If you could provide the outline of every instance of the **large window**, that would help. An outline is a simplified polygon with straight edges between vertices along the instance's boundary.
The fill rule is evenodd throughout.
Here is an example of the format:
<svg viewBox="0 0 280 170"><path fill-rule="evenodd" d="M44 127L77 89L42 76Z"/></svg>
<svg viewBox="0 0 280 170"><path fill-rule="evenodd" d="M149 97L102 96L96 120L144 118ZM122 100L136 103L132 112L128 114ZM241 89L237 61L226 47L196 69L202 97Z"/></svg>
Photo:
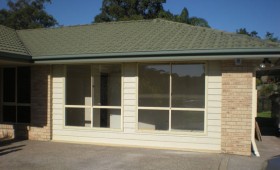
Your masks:
<svg viewBox="0 0 280 170"><path fill-rule="evenodd" d="M3 90L3 94L2 99L3 97L2 110L3 116L2 118L3 122L12 123L30 123L30 95L31 89L30 91L31 85L30 87L31 82L30 77L30 67L10 67L8 68L3 68L2 77L3 87L2 92Z"/></svg>
<svg viewBox="0 0 280 170"><path fill-rule="evenodd" d="M138 75L139 79L138 88L138 130L150 130L173 131L204 131L205 105L205 64L138 64Z"/></svg>
<svg viewBox="0 0 280 170"><path fill-rule="evenodd" d="M105 65L106 64L98 65L68 65L66 69L66 88L65 111L65 125L68 126L89 127L100 128L104 128L121 129L121 65L117 64Z"/></svg>

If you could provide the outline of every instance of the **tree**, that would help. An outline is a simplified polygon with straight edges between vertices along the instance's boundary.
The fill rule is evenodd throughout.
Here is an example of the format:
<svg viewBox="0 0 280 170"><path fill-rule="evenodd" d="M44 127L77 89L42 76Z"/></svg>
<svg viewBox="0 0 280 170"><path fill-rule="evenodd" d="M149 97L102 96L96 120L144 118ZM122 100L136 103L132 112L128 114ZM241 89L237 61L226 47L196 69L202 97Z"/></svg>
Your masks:
<svg viewBox="0 0 280 170"><path fill-rule="evenodd" d="M177 21L184 23L185 23L196 26L206 27L210 27L208 23L205 19L197 17L189 17L189 13L187 9L187 8L184 7L180 15L176 17L178 18Z"/></svg>
<svg viewBox="0 0 280 170"><path fill-rule="evenodd" d="M50 15L45 11L45 6L44 8L45 3L51 3L51 0L19 0L15 1L11 0L7 0L8 9L1 9L0 12L0 24L3 25L16 29L30 29L35 28L50 27L54 26L58 24L54 17Z"/></svg>
<svg viewBox="0 0 280 170"><path fill-rule="evenodd" d="M168 11L164 10L163 5L167 0L103 0L102 8L101 9L101 13L94 17L94 22L108 22L112 21L135 20L146 19L163 18L169 20L183 23L187 23L192 25L206 27L210 27L208 23L205 19L196 17L189 17L189 13L187 8L183 8L183 9L180 15L175 15Z"/></svg>
<svg viewBox="0 0 280 170"><path fill-rule="evenodd" d="M96 16L94 20L96 21L94 22L104 22L117 21L128 20L149 19L156 18L163 9L162 3L165 3L166 0L103 0L101 11L101 13Z"/></svg>
<svg viewBox="0 0 280 170"><path fill-rule="evenodd" d="M275 38L274 33L266 32L265 39L268 40L272 41L273 42L279 42L278 36L277 38L276 36Z"/></svg>
<svg viewBox="0 0 280 170"><path fill-rule="evenodd" d="M260 38L258 35L258 32L255 31L249 32L245 29L247 28L241 28L237 30L236 31L237 34L242 34L247 35L251 37Z"/></svg>
<svg viewBox="0 0 280 170"><path fill-rule="evenodd" d="M239 34L250 35L248 31L247 32L246 28L241 28L235 31L237 32L235 33Z"/></svg>
<svg viewBox="0 0 280 170"><path fill-rule="evenodd" d="M258 36L258 32L255 31L249 32L245 29L247 28L241 28L237 30L236 31L237 34L241 34L248 35L248 36L257 38L262 39L260 38L262 37ZM275 38L274 33L268 32L266 32L266 34L263 39L266 40L268 40L274 42L279 42L278 36L277 38L276 36Z"/></svg>

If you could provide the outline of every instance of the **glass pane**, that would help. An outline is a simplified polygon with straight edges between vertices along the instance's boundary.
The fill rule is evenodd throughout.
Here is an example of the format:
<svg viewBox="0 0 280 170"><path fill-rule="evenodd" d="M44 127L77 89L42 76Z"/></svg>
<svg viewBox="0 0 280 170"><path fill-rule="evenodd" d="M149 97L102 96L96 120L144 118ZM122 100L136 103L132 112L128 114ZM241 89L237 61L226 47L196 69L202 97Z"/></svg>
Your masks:
<svg viewBox="0 0 280 170"><path fill-rule="evenodd" d="M183 130L190 131L203 131L204 129L204 112L202 111L174 111L173 109L171 117L171 130L178 131L185 131Z"/></svg>
<svg viewBox="0 0 280 170"><path fill-rule="evenodd" d="M139 67L138 71L139 81L138 85L139 91L139 106L143 106L150 107L148 106L159 107L169 107L169 94L170 88L169 90L170 84L169 86L170 76L170 66L167 64L140 64Z"/></svg>
<svg viewBox="0 0 280 170"><path fill-rule="evenodd" d="M204 108L205 106L205 69L204 64L176 64L172 65L172 107L194 108Z"/></svg>
<svg viewBox="0 0 280 170"><path fill-rule="evenodd" d="M93 127L100 127L105 128L120 129L121 127L121 110L119 109L93 109Z"/></svg>
<svg viewBox="0 0 280 170"><path fill-rule="evenodd" d="M139 110L138 113L138 129L141 130L168 130L169 128L169 111L155 110Z"/></svg>
<svg viewBox="0 0 280 170"><path fill-rule="evenodd" d="M30 107L28 106L18 106L17 109L17 122L20 123L30 123Z"/></svg>
<svg viewBox="0 0 280 170"><path fill-rule="evenodd" d="M92 82L93 86L93 94L94 98L93 101L93 105L102 106L121 106L121 65L94 65L93 68L93 74L92 72L93 78Z"/></svg>
<svg viewBox="0 0 280 170"><path fill-rule="evenodd" d="M18 67L17 72L17 102L20 103L30 103L30 89L31 85L30 74L30 67Z"/></svg>
<svg viewBox="0 0 280 170"><path fill-rule="evenodd" d="M4 68L3 71L3 102L15 102L15 89L16 91L15 86L16 83L15 78L15 68Z"/></svg>
<svg viewBox="0 0 280 170"><path fill-rule="evenodd" d="M66 105L91 105L91 69L90 65L70 65L72 66L67 66L66 89Z"/></svg>
<svg viewBox="0 0 280 170"><path fill-rule="evenodd" d="M86 127L90 127L91 125L91 109L89 108L66 108L65 113L65 125L68 126L75 126Z"/></svg>
<svg viewBox="0 0 280 170"><path fill-rule="evenodd" d="M16 106L3 106L3 122L11 122L15 123L16 121Z"/></svg>

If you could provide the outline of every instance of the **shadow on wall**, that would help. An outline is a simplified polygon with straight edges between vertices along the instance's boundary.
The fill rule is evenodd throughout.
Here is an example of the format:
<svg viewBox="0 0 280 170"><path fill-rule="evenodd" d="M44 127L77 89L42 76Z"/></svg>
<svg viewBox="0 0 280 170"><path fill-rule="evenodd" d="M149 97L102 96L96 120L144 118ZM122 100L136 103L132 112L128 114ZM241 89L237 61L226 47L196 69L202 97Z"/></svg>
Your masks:
<svg viewBox="0 0 280 170"><path fill-rule="evenodd" d="M51 83L50 78L51 74L51 70L50 66L31 66L31 82L30 86L31 90L30 101L30 107L24 107L29 109L29 114L26 109L21 111L18 109L17 115L23 115L21 121L17 120L17 121L21 122L23 120L31 123L0 123L0 137L8 136L17 139L30 139L41 138L41 136L47 139L47 136L51 136L50 131L51 119L50 115L51 95ZM27 83L24 83L25 79L19 78L20 82L17 82L19 86L21 81L23 85ZM0 110L4 110L1 109L2 105L0 105ZM39 130L42 129L42 131ZM20 107L22 106L17 106Z"/></svg>
<svg viewBox="0 0 280 170"><path fill-rule="evenodd" d="M34 127L43 127L48 125L49 124L48 119L48 114L50 111L50 102L49 97L50 99L50 91L51 87L49 87L50 81L49 82L50 74L50 67L48 66L34 66L32 67L31 68L31 128Z"/></svg>

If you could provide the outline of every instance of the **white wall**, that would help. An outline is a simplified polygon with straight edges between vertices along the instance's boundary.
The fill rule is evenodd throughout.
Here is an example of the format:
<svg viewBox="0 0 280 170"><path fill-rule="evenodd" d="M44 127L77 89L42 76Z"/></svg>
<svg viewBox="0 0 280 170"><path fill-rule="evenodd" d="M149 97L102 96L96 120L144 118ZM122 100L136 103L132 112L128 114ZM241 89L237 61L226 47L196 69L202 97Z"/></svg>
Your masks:
<svg viewBox="0 0 280 170"><path fill-rule="evenodd" d="M140 132L136 130L137 114L137 64L133 63L123 64L123 71L123 130L102 130L87 128L73 128L63 126L64 109L63 105L64 101L63 97L64 95L64 86L63 65L57 65L53 66L53 140L65 141L84 142L107 144L137 146L161 148L166 148L190 150L199 150L220 152L221 148L221 78L220 63L212 61L208 63L208 64L207 95L208 100L207 104L206 123L206 133L203 134L199 133L191 133L187 134L179 133L172 133Z"/></svg>

